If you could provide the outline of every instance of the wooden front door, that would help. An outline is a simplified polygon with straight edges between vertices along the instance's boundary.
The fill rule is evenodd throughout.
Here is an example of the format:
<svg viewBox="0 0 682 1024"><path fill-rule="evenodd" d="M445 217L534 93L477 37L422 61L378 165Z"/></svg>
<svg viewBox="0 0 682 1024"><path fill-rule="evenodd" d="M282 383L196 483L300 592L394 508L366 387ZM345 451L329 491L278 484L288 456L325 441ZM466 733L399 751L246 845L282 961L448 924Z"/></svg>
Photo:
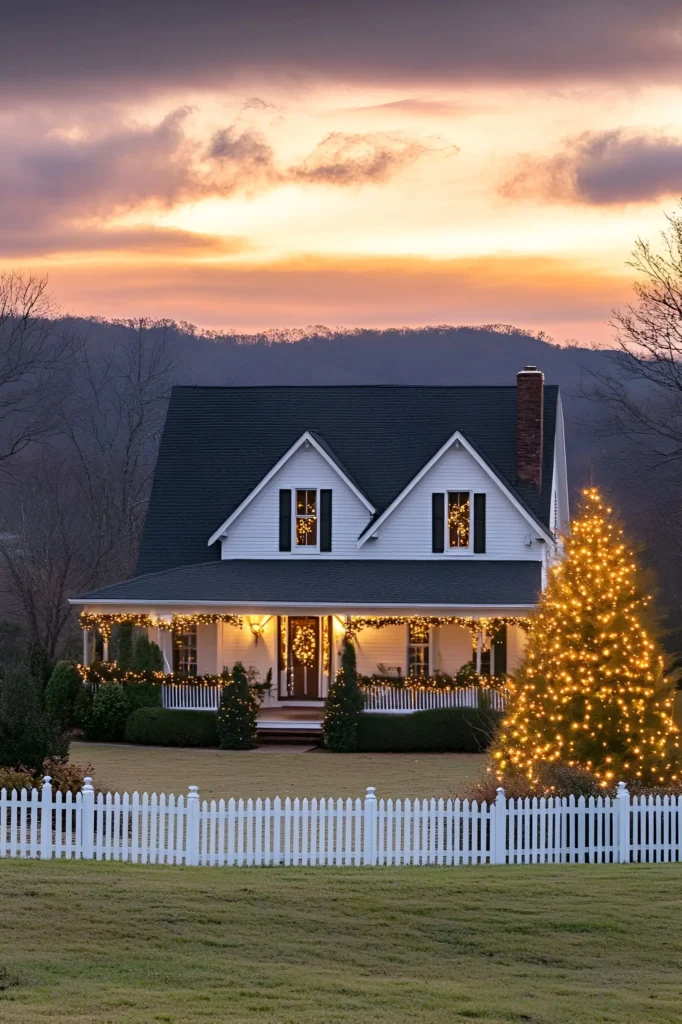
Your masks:
<svg viewBox="0 0 682 1024"><path fill-rule="evenodd" d="M320 699L320 621L318 617L289 617L288 651L288 694L290 698L301 700L313 700Z"/></svg>

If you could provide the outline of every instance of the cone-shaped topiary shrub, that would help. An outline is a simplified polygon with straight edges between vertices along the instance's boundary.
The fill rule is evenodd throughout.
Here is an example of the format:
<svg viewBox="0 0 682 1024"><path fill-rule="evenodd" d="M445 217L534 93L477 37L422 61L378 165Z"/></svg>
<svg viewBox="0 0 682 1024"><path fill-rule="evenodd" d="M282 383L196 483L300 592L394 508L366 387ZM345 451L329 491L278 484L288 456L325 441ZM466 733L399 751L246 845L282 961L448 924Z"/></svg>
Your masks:
<svg viewBox="0 0 682 1024"><path fill-rule="evenodd" d="M358 746L358 728L364 704L364 698L358 682L354 644L345 639L343 649L341 667L330 689L325 705L325 713L323 723L323 731L325 746L330 750L337 752L354 752Z"/></svg>
<svg viewBox="0 0 682 1024"><path fill-rule="evenodd" d="M31 771L39 770L46 758L65 758L68 753L69 745L58 720L52 716L44 709L41 698L41 683L26 669L11 669L6 672L0 684L0 766L11 768L25 767Z"/></svg>
<svg viewBox="0 0 682 1024"><path fill-rule="evenodd" d="M251 692L246 671L242 663L238 662L234 666L231 676L227 677L222 691L220 707L218 713L218 733L221 749L252 749L256 747L256 734L259 703L255 695Z"/></svg>

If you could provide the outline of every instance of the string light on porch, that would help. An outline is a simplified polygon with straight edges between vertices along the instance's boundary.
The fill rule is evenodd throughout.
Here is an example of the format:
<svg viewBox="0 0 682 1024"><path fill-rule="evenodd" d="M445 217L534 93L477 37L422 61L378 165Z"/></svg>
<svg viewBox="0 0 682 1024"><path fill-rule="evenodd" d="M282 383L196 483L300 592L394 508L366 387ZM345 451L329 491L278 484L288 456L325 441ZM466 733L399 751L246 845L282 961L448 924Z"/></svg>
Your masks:
<svg viewBox="0 0 682 1024"><path fill-rule="evenodd" d="M80 625L83 630L97 630L105 640L110 640L114 626L129 623L140 628L158 628L175 632L185 632L197 626L223 622L242 627L243 621L241 616L229 613L198 613L173 615L170 619L154 616L144 613L98 613L80 612Z"/></svg>
<svg viewBox="0 0 682 1024"><path fill-rule="evenodd" d="M314 629L307 625L296 627L292 641L292 652L299 662L305 667L313 665L317 649L317 637Z"/></svg>
<svg viewBox="0 0 682 1024"><path fill-rule="evenodd" d="M530 626L530 619L524 617L508 616L478 618L457 616L392 616L376 617L351 617L345 624L346 636L350 641L363 629L372 628L377 629L400 625L408 625L416 636L416 632L427 637L429 629L449 625L458 625L468 630L475 640L482 633L485 650L487 643L502 627L512 625L528 630Z"/></svg>

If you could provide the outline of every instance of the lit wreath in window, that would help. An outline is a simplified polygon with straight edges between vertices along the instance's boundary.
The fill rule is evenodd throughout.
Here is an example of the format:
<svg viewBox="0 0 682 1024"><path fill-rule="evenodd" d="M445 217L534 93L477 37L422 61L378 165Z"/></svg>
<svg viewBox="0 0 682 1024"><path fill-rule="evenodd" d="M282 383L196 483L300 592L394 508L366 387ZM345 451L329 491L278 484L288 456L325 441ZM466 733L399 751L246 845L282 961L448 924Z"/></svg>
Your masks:
<svg viewBox="0 0 682 1024"><path fill-rule="evenodd" d="M317 647L317 639L315 630L309 626L301 626L296 628L292 641L292 651L299 663L305 667L309 667L314 663Z"/></svg>

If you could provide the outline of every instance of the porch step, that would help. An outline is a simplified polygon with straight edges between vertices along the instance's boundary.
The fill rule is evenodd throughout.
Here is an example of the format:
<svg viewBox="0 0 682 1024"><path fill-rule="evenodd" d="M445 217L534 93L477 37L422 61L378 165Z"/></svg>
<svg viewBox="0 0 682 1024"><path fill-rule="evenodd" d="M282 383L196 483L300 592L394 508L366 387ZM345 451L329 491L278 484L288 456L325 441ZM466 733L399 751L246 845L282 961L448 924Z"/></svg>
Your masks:
<svg viewBox="0 0 682 1024"><path fill-rule="evenodd" d="M289 743L293 741L314 742L321 737L321 720L304 720L289 718L280 719L268 716L267 718L260 718L258 722L257 733L259 739L267 739L272 742L279 741Z"/></svg>

